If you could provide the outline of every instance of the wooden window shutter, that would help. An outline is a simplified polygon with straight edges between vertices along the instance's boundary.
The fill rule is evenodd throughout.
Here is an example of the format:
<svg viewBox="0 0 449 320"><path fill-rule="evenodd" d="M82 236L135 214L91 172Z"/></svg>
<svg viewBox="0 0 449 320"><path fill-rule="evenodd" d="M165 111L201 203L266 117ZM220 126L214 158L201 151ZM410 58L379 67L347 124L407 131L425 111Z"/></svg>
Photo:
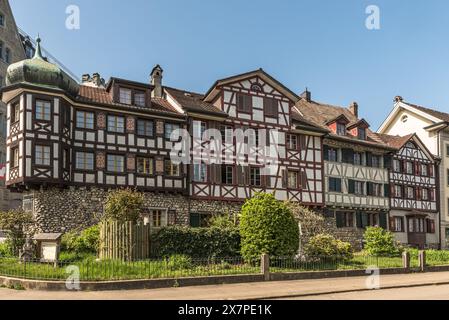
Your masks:
<svg viewBox="0 0 449 320"><path fill-rule="evenodd" d="M237 165L239 166L236 166L236 179L237 185L244 185L245 183L243 173L243 167L241 165Z"/></svg>
<svg viewBox="0 0 449 320"><path fill-rule="evenodd" d="M191 213L190 216L190 226L194 228L196 228L200 227L200 215L197 213Z"/></svg>
<svg viewBox="0 0 449 320"><path fill-rule="evenodd" d="M379 226L384 229L386 230L388 226L387 225L387 213L380 213L379 216Z"/></svg>
<svg viewBox="0 0 449 320"><path fill-rule="evenodd" d="M420 187L417 187L415 188L416 200L421 200L421 189Z"/></svg>
<svg viewBox="0 0 449 320"><path fill-rule="evenodd" d="M307 174L305 170L301 170L300 173L300 181L301 187L303 190L307 190L308 189L307 186L308 179L307 178Z"/></svg>
<svg viewBox="0 0 449 320"><path fill-rule="evenodd" d="M337 228L343 228L344 226L344 214L341 212L336 212L336 224Z"/></svg>
<svg viewBox="0 0 449 320"><path fill-rule="evenodd" d="M392 193L390 193L390 186L389 184L385 184L384 187L384 197L390 197Z"/></svg>
<svg viewBox="0 0 449 320"><path fill-rule="evenodd" d="M420 175L421 168L420 167L420 163L418 162L413 163L415 164L415 173L416 175Z"/></svg>
<svg viewBox="0 0 449 320"><path fill-rule="evenodd" d="M432 177L434 177L434 168L433 164L430 164L428 167L429 176Z"/></svg>
<svg viewBox="0 0 449 320"><path fill-rule="evenodd" d="M340 179L336 179L337 183L337 192L342 192L342 180Z"/></svg>
<svg viewBox="0 0 449 320"><path fill-rule="evenodd" d="M389 220L389 230L391 231L395 231L396 229L395 223L395 219L394 217L390 217Z"/></svg>
<svg viewBox="0 0 449 320"><path fill-rule="evenodd" d="M324 160L327 161L329 161L329 150L330 150L329 146L325 145L323 147Z"/></svg>
<svg viewBox="0 0 449 320"><path fill-rule="evenodd" d="M373 194L373 183L369 182L367 182L367 194L368 196L372 196Z"/></svg>
<svg viewBox="0 0 449 320"><path fill-rule="evenodd" d="M237 109L240 110L238 111L243 110L244 102L245 102L244 99L245 96L241 94L237 94Z"/></svg>
<svg viewBox="0 0 449 320"><path fill-rule="evenodd" d="M368 152L366 152L366 156L367 166L372 167L372 153Z"/></svg>
<svg viewBox="0 0 449 320"><path fill-rule="evenodd" d="M299 135L299 145L298 143L299 149L300 151L308 149L307 148L307 137L304 135Z"/></svg>
<svg viewBox="0 0 449 320"><path fill-rule="evenodd" d="M283 171L282 169L282 186L283 188L287 188L288 186L288 172L285 168Z"/></svg>
<svg viewBox="0 0 449 320"><path fill-rule="evenodd" d="M389 197L395 197L395 190L396 192L395 187L395 185L393 184L391 184L389 188L390 188L390 193Z"/></svg>
<svg viewBox="0 0 449 320"><path fill-rule="evenodd" d="M251 185L250 172L250 167L248 166L244 166L243 169L244 182L242 183L245 185Z"/></svg>
<svg viewBox="0 0 449 320"><path fill-rule="evenodd" d="M355 192L355 181L353 180L348 180L348 193L350 194L354 194Z"/></svg>
<svg viewBox="0 0 449 320"><path fill-rule="evenodd" d="M356 213L356 224L357 228L362 229L364 227L363 224L362 212L358 211Z"/></svg>
<svg viewBox="0 0 449 320"><path fill-rule="evenodd" d="M435 201L436 200L435 197L435 189L430 189L430 199L431 201Z"/></svg>
<svg viewBox="0 0 449 320"><path fill-rule="evenodd" d="M215 175L215 183L220 184L222 183L222 165L218 164L214 164L213 167L213 168Z"/></svg>

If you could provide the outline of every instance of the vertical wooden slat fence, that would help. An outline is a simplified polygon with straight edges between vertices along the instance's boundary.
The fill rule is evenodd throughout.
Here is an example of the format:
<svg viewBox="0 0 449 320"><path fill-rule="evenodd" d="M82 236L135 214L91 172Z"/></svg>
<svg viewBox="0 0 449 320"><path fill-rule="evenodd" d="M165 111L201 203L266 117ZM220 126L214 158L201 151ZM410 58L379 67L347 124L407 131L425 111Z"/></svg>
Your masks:
<svg viewBox="0 0 449 320"><path fill-rule="evenodd" d="M99 257L104 260L108 259L112 260L135 261L149 259L151 254L150 231L150 225L136 224L131 222L121 223L114 221L103 221L100 226L100 240Z"/></svg>

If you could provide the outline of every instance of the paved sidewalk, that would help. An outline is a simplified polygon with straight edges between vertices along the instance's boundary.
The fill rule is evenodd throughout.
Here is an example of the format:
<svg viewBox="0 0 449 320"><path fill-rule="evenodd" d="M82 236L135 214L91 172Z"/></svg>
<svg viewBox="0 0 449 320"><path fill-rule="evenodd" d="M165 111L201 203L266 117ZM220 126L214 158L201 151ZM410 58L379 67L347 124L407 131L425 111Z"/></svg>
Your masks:
<svg viewBox="0 0 449 320"><path fill-rule="evenodd" d="M7 289L0 289L0 300L73 300L147 300L211 300L232 300L265 299L312 296L320 294L329 294L367 290L366 282L369 277L351 277L344 278L273 282L221 285L143 290L88 292L65 292L19 291ZM380 281L381 289L410 287L417 286L427 286L441 284L449 284L449 272L441 272L439 273L425 273L381 276Z"/></svg>

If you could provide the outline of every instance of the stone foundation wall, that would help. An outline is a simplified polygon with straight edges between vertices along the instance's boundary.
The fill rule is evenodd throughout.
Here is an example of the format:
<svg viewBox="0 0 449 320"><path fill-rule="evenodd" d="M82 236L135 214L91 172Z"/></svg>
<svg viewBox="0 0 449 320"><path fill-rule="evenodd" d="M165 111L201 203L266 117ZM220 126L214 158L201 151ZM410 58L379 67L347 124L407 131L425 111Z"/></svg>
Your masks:
<svg viewBox="0 0 449 320"><path fill-rule="evenodd" d="M75 229L89 227L99 222L103 215L103 207L108 194L107 190L92 188L72 188L68 189L62 189L54 188L38 191L31 192L33 200L33 212L36 222L36 227L39 232L66 232ZM175 213L175 219L170 223L175 223L179 225L190 225L190 212L213 214L234 214L239 212L242 204L240 203L231 203L216 201L212 201L192 200L182 195L144 193L146 209L167 209Z"/></svg>
<svg viewBox="0 0 449 320"><path fill-rule="evenodd" d="M336 220L335 218L325 217L325 224L326 232L345 242L349 242L352 246L355 251L359 251L363 249L363 240L364 230L356 228L337 228Z"/></svg>

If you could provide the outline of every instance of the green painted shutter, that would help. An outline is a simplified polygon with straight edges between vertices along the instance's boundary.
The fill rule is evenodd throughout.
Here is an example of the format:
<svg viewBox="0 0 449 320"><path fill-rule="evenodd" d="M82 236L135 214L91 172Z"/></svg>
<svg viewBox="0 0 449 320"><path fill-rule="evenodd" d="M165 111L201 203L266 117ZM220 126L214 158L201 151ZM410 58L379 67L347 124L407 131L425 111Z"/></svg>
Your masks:
<svg viewBox="0 0 449 320"><path fill-rule="evenodd" d="M387 228L387 213L380 213L379 216L379 226L384 229L386 230Z"/></svg>
<svg viewBox="0 0 449 320"><path fill-rule="evenodd" d="M389 184L385 184L384 187L384 197L390 197L391 193L391 188Z"/></svg>
<svg viewBox="0 0 449 320"><path fill-rule="evenodd" d="M323 146L324 160L327 161L329 160L329 147L326 145Z"/></svg>
<svg viewBox="0 0 449 320"><path fill-rule="evenodd" d="M343 228L344 226L344 218L343 213L339 212L336 212L336 222L337 228Z"/></svg>
<svg viewBox="0 0 449 320"><path fill-rule="evenodd" d="M350 194L354 194L355 192L355 181L353 180L348 180L348 193Z"/></svg>
<svg viewBox="0 0 449 320"><path fill-rule="evenodd" d="M191 213L190 216L190 226L194 228L199 228L200 226L200 215L197 213Z"/></svg>
<svg viewBox="0 0 449 320"><path fill-rule="evenodd" d="M356 224L357 228L363 228L363 226L362 213L358 211L357 213L356 211Z"/></svg>

